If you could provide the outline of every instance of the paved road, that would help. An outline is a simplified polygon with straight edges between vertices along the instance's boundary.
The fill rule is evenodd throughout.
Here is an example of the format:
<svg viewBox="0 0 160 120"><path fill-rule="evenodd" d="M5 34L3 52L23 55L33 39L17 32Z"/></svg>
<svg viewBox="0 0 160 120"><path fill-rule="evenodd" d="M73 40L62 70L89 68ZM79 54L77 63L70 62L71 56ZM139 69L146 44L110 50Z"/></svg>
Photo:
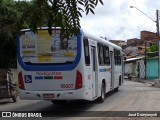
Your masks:
<svg viewBox="0 0 160 120"><path fill-rule="evenodd" d="M95 111L160 111L160 88L152 87L151 84L145 83L141 83L129 81L125 81L124 85L121 87L119 91L115 93L111 93L107 94L105 101L101 104L96 101L92 102L80 101L71 101L67 104L62 106L57 106L53 104L49 101L36 101L24 100L20 100L19 99L17 103L4 102L0 102L0 111L38 111L36 112L49 111L47 115L51 115L54 114L54 111L59 111L60 115L64 116L63 110L64 111L71 111L71 115L76 116L76 118L71 118L74 119L83 119L79 116L83 116L85 115L90 116L94 116L98 114L104 114L101 112L92 112ZM64 120L67 118L60 118L56 117L55 119L64 119ZM81 112L76 112L76 111L80 111ZM85 112L85 111L89 111L90 112ZM72 119L70 118L66 117L68 118L67 119ZM48 119L52 119L50 118L45 118ZM40 119L42 118L37 118Z"/></svg>

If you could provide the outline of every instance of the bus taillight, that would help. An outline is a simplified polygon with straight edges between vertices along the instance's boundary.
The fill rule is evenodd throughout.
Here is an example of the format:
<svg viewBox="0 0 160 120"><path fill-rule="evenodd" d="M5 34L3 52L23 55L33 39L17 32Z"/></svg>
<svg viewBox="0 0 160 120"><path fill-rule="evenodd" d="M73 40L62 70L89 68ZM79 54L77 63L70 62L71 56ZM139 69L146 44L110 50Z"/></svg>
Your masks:
<svg viewBox="0 0 160 120"><path fill-rule="evenodd" d="M22 72L19 72L18 76L19 88L23 90L25 90L23 79Z"/></svg>
<svg viewBox="0 0 160 120"><path fill-rule="evenodd" d="M82 88L82 74L78 71L77 70L76 79L75 89L79 89Z"/></svg>

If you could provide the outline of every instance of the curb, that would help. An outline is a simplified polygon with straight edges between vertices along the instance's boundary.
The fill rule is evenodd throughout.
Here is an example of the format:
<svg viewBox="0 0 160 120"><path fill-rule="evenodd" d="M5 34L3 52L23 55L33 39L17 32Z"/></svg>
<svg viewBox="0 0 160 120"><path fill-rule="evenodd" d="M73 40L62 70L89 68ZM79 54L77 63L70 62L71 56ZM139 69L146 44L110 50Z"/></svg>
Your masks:
<svg viewBox="0 0 160 120"><path fill-rule="evenodd" d="M134 79L130 80L133 81L143 83L145 84L146 83L150 84L154 87L160 88L160 79L156 79L151 81L147 80L144 80L140 79L142 80L138 79Z"/></svg>
<svg viewBox="0 0 160 120"><path fill-rule="evenodd" d="M126 79L129 81L131 81L143 83L147 83L153 85L154 85L154 80L152 81L150 81L142 79L141 80L139 79L134 79L134 78L130 80Z"/></svg>

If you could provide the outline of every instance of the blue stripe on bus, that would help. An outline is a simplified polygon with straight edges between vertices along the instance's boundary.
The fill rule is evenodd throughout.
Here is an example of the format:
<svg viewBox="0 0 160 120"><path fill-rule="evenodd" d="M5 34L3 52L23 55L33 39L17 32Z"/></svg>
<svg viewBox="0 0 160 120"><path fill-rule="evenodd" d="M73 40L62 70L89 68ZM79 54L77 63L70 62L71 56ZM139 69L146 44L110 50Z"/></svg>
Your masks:
<svg viewBox="0 0 160 120"><path fill-rule="evenodd" d="M77 55L74 62L72 64L66 65L59 65L55 66L57 65L51 66L53 65L48 66L32 65L27 65L22 61L22 57L20 55L20 36L18 37L17 46L17 50L18 62L23 69L27 71L62 71L73 70L78 64L80 60L81 56L81 52L82 46L81 41L82 43L82 39L83 33L82 35L83 31L81 29L80 32L77 36Z"/></svg>
<svg viewBox="0 0 160 120"><path fill-rule="evenodd" d="M43 79L43 76L35 76L35 79L38 80Z"/></svg>

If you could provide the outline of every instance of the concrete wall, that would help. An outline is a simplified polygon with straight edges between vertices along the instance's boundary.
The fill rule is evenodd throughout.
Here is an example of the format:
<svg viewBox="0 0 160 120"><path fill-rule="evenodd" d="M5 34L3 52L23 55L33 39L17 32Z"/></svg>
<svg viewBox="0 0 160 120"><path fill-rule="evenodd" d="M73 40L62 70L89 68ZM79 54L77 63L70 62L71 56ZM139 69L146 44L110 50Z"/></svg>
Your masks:
<svg viewBox="0 0 160 120"><path fill-rule="evenodd" d="M142 59L140 60L136 60L130 61L126 63L125 64L125 73L129 72L127 73L129 73L134 77L141 78L145 78L145 67L144 60ZM152 59L147 59L146 66L146 79L151 80L158 79L158 58L154 58Z"/></svg>
<svg viewBox="0 0 160 120"><path fill-rule="evenodd" d="M127 72L131 74L133 77L144 78L145 78L145 69L144 60L142 59L140 60L136 60L125 63L125 73L127 73Z"/></svg>

